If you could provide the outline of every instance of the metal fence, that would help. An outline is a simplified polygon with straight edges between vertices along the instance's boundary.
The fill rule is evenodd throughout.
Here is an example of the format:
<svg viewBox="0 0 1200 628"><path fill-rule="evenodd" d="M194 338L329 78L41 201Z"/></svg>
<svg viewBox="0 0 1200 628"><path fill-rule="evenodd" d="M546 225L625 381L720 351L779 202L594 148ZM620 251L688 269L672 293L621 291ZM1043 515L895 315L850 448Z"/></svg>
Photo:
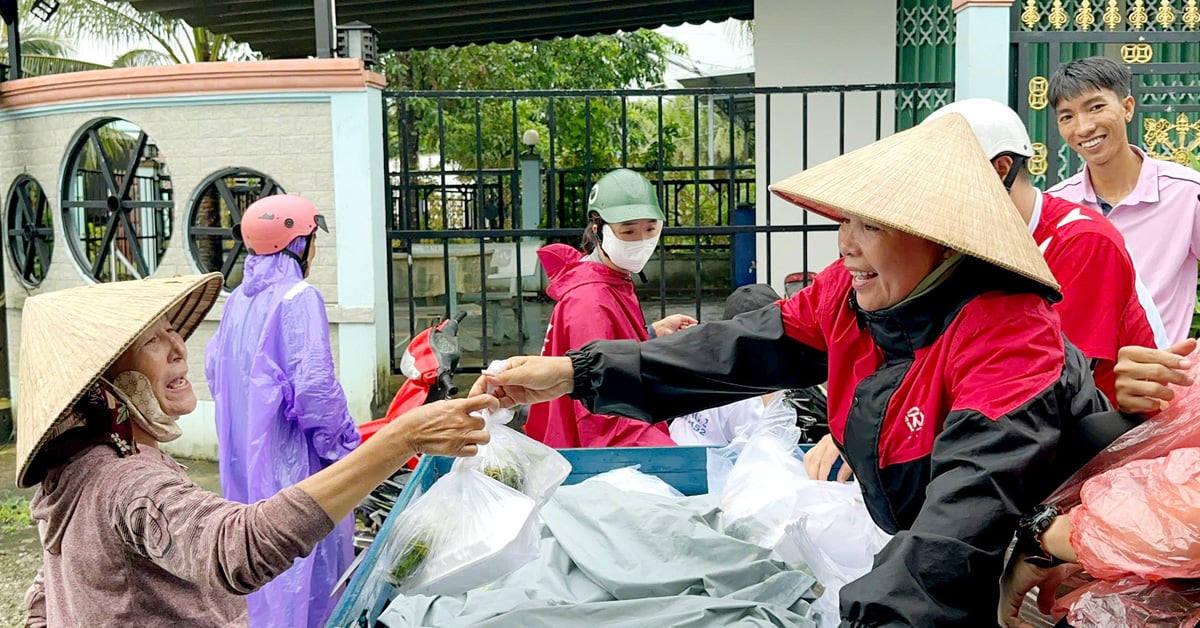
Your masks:
<svg viewBox="0 0 1200 628"><path fill-rule="evenodd" d="M642 90L385 92L384 125L387 154L389 273L395 371L410 337L462 308L470 313L462 331L464 371L478 370L492 359L540 350L552 304L545 294L546 281L536 261L535 249L550 242L578 243L586 218L586 201L592 183L611 168L626 167L640 172L656 184L667 221L659 251L646 270L647 284L634 281L648 322L677 311L710 320L720 313L726 294L744 281L777 282L787 273L820 270L809 265L810 234L836 229L831 224L809 224L807 214L791 215L784 225L773 218L760 183L776 180L819 161L847 151L847 140L859 144L892 133L898 120L919 121L915 103L946 99L954 85L945 82L850 85ZM799 251L803 261L786 269L773 268L773 254L783 246ZM777 165L781 154L789 156L785 172ZM758 272L747 275L746 260Z"/></svg>

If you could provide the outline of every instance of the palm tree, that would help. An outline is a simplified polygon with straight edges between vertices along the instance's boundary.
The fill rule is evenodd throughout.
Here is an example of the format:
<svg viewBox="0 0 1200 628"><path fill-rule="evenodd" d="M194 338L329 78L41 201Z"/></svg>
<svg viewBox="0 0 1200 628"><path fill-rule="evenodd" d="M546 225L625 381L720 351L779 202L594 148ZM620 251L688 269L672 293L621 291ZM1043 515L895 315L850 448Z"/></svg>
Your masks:
<svg viewBox="0 0 1200 628"><path fill-rule="evenodd" d="M167 19L153 13L140 13L127 2L111 2L104 0L64 0L48 28L58 35L78 40L89 40L108 44L112 48L131 48L112 61L112 67L179 64L212 61L248 60L258 58L246 45L240 44L228 36L216 34L203 28L193 27L181 20ZM23 0L23 4L32 4L32 0Z"/></svg>
<svg viewBox="0 0 1200 628"><path fill-rule="evenodd" d="M22 74L26 77L106 68L105 65L74 58L74 53L63 37L47 31L44 27L33 25L22 29L21 38L21 58ZM3 24L0 39L0 63L8 64L8 24Z"/></svg>

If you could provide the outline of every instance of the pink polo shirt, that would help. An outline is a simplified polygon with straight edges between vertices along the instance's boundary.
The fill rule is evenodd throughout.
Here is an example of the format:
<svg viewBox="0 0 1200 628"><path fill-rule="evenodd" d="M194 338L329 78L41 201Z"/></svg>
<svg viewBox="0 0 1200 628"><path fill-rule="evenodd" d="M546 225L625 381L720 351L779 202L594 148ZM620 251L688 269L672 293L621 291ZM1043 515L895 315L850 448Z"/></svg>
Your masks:
<svg viewBox="0 0 1200 628"><path fill-rule="evenodd" d="M1198 259L1200 252L1200 172L1179 164L1147 157L1140 148L1130 147L1144 159L1135 189L1106 213L1107 217L1123 235L1140 277L1148 289L1163 321L1168 338L1172 344L1187 338L1197 299ZM1049 194L1104 212L1104 208L1092 185L1086 164L1081 172L1049 189Z"/></svg>

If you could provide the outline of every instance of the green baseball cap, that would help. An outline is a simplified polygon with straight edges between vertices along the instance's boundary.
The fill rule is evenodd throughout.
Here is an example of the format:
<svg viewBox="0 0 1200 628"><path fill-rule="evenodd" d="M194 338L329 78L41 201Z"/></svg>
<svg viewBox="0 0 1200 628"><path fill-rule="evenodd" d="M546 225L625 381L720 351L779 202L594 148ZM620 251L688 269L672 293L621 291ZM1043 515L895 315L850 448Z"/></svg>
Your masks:
<svg viewBox="0 0 1200 628"><path fill-rule="evenodd" d="M654 185L642 175L627 169L617 169L606 174L593 185L588 200L588 210L597 212L604 221L611 224L644 219L666 221L658 200Z"/></svg>

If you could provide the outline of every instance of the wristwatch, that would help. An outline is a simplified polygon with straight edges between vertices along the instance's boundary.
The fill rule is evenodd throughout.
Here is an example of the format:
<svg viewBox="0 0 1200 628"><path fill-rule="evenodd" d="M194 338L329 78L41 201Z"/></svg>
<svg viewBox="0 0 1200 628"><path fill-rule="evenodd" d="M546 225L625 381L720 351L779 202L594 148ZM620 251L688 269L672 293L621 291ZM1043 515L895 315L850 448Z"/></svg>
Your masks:
<svg viewBox="0 0 1200 628"><path fill-rule="evenodd" d="M1040 504L1032 512L1019 520L1016 534L1017 540L1016 551L1024 555L1026 562L1039 567L1052 567L1066 563L1044 550L1041 541L1042 535L1060 513L1059 508L1053 504Z"/></svg>

